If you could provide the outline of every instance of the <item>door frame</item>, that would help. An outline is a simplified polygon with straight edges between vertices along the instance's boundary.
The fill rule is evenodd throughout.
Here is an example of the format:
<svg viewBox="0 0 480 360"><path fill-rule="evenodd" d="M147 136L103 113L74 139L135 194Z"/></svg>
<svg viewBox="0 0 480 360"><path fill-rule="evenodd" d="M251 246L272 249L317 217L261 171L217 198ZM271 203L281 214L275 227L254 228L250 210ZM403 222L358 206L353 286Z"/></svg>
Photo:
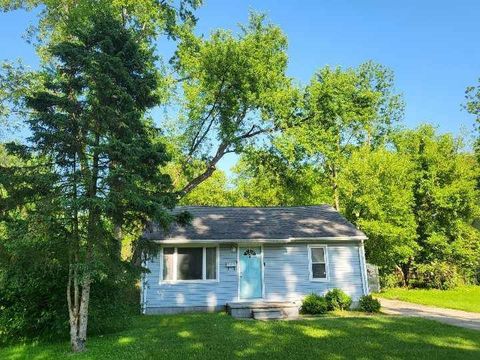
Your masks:
<svg viewBox="0 0 480 360"><path fill-rule="evenodd" d="M263 301L265 298L265 285L264 276L265 272L264 253L264 248L263 244L246 244L248 245L241 244L237 244L237 297L237 301L242 302ZM262 293L262 298L244 299L240 298L240 248L246 249L251 247L261 247L261 268L260 266L261 271Z"/></svg>

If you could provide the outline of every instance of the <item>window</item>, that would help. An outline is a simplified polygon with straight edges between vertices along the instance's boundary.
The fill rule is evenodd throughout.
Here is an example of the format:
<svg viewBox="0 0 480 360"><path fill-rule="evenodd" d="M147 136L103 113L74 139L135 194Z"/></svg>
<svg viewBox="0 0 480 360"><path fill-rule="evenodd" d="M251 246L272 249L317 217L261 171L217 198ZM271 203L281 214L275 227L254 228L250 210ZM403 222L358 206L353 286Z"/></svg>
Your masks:
<svg viewBox="0 0 480 360"><path fill-rule="evenodd" d="M165 247L163 250L163 264L162 281L169 281L213 280L217 280L217 247L180 247L176 248L172 247Z"/></svg>
<svg viewBox="0 0 480 360"><path fill-rule="evenodd" d="M328 273L327 264L327 255L326 246L310 246L309 249L310 274L310 280L327 280L327 271Z"/></svg>
<svg viewBox="0 0 480 360"><path fill-rule="evenodd" d="M174 264L173 260L174 256L174 248L164 248L163 251L163 280L174 280L173 276L174 274L173 270Z"/></svg>
<svg viewBox="0 0 480 360"><path fill-rule="evenodd" d="M216 275L217 263L216 265L217 255L216 256L217 249L215 248L207 248L205 249L206 253L206 257L205 255L206 263L206 279L208 280L212 280L216 279Z"/></svg>

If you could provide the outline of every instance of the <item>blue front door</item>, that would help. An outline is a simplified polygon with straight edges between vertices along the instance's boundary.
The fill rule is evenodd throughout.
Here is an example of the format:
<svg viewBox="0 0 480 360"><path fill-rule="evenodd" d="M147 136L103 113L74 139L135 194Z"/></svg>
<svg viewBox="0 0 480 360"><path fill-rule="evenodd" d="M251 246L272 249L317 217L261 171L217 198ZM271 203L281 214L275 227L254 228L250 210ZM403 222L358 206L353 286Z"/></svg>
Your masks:
<svg viewBox="0 0 480 360"><path fill-rule="evenodd" d="M240 247L238 248L239 254L239 258L240 264L239 268L240 284L240 299L251 299L262 298L262 260L261 247L247 247L249 248Z"/></svg>

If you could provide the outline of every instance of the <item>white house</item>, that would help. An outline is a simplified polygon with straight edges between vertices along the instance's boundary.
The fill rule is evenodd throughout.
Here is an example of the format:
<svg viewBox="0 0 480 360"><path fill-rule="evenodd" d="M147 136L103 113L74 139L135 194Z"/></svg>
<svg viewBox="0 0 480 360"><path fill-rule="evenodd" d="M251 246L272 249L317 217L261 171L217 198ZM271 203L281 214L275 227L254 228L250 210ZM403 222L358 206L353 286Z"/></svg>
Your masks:
<svg viewBox="0 0 480 360"><path fill-rule="evenodd" d="M303 297L310 293L322 294L333 288L341 288L355 300L368 292L364 247L365 234L357 229L329 205L294 207L179 207L174 211L189 211L193 216L192 224L184 227L176 225L166 232L154 225L143 236L162 245L159 254L144 264L151 271L144 276L142 283L142 300L143 312L147 314L192 311L213 311L228 308L234 316L253 316L256 308L258 317L266 316L266 312L260 313L260 309L271 312L280 309L283 314L296 314Z"/></svg>

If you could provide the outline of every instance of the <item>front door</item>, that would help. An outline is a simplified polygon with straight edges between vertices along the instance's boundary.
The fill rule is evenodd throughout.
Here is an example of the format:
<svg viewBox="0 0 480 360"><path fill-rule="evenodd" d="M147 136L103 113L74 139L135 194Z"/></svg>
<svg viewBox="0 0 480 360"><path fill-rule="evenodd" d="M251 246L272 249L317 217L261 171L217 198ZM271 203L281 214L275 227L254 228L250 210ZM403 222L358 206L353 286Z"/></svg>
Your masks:
<svg viewBox="0 0 480 360"><path fill-rule="evenodd" d="M240 299L255 299L262 298L262 247L238 247L239 255L239 260L240 264L239 269L239 285L240 283L239 295Z"/></svg>

